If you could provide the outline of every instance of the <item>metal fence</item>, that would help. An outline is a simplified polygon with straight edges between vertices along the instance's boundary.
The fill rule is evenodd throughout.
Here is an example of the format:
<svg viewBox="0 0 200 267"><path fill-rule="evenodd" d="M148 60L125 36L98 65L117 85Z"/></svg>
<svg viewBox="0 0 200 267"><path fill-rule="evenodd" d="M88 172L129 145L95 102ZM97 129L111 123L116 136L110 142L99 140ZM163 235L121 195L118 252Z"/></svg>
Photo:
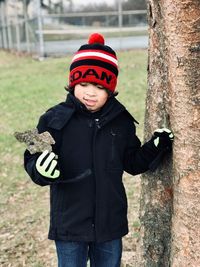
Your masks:
<svg viewBox="0 0 200 267"><path fill-rule="evenodd" d="M83 43L82 39L86 39L89 33L97 31L104 34L109 37L116 37L121 38L125 36L132 36L136 32L145 33L147 27L146 24L146 10L114 11L110 12L95 12L85 13L81 12L77 13L59 14L42 14L41 6L38 3L37 10L37 16L30 18L26 13L11 15L6 12L5 6L4 2L0 2L0 48L22 52L31 53L40 58L51 55L59 55L68 53L72 53L77 50L78 46Z"/></svg>

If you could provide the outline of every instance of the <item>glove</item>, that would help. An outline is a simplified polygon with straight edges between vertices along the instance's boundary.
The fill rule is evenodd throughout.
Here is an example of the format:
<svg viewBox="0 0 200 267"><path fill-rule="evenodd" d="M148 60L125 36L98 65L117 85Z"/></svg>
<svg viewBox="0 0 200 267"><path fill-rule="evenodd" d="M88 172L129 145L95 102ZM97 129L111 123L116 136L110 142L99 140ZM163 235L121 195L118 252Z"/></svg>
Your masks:
<svg viewBox="0 0 200 267"><path fill-rule="evenodd" d="M154 145L160 149L171 149L172 145L172 140L173 142L174 136L170 129L164 128L160 128L162 129L157 129L154 133L153 137L154 141Z"/></svg>
<svg viewBox="0 0 200 267"><path fill-rule="evenodd" d="M51 152L50 154L48 151L49 150L45 150L38 158L36 162L36 168L39 173L43 176L47 178L51 178L54 179L59 177L60 173L61 172L57 169L56 168L57 162L55 153Z"/></svg>

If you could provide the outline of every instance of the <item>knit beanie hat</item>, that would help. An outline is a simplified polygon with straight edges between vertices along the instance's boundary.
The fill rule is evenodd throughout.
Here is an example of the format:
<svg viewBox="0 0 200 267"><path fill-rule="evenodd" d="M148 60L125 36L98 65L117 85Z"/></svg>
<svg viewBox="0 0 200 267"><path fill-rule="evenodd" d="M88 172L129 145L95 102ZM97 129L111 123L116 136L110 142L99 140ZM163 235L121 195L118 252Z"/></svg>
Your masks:
<svg viewBox="0 0 200 267"><path fill-rule="evenodd" d="M94 33L89 36L88 43L81 46L72 59L70 67L69 82L69 88L74 88L75 85L82 82L95 83L101 85L113 93L115 90L117 82L118 70L118 63L115 51L110 47L104 44L105 43L104 38L100 33Z"/></svg>

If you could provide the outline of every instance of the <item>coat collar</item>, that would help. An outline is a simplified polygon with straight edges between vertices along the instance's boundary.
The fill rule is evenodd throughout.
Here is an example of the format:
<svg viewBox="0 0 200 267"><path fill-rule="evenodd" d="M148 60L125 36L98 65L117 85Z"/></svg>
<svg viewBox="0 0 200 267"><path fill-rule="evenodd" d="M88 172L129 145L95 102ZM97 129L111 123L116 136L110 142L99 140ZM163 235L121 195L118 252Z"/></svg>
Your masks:
<svg viewBox="0 0 200 267"><path fill-rule="evenodd" d="M72 105L68 105L66 102L62 102L49 110L49 116L50 118L48 123L48 127L52 128L53 129L60 130L65 126L72 116L74 114L75 110L73 106Z"/></svg>
<svg viewBox="0 0 200 267"><path fill-rule="evenodd" d="M80 112L86 115L86 116L90 116L91 114L80 101L75 98L70 92L67 96L66 102L63 102L55 106L47 111L47 113L49 117L48 127L53 128L51 129L61 130L67 123L75 112ZM99 117L99 122L102 128L102 126L103 126L113 119L118 115L123 112L127 113L127 114L133 121L137 123L137 122L132 116L125 108L115 97L110 97L98 115Z"/></svg>

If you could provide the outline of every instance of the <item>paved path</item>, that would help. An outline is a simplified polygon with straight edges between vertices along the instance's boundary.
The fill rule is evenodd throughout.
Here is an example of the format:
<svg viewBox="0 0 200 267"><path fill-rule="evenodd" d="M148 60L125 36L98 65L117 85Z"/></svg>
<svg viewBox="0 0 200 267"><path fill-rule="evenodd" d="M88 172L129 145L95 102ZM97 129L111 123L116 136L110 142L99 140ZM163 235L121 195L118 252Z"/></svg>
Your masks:
<svg viewBox="0 0 200 267"><path fill-rule="evenodd" d="M106 44L110 46L115 50L139 49L144 49L148 47L148 36L130 36L128 37L119 37L107 38L106 40ZM45 42L45 52L47 56L55 55L59 56L67 54L76 52L82 44L86 43L88 41L85 39L81 39L77 40L59 41L51 41Z"/></svg>

